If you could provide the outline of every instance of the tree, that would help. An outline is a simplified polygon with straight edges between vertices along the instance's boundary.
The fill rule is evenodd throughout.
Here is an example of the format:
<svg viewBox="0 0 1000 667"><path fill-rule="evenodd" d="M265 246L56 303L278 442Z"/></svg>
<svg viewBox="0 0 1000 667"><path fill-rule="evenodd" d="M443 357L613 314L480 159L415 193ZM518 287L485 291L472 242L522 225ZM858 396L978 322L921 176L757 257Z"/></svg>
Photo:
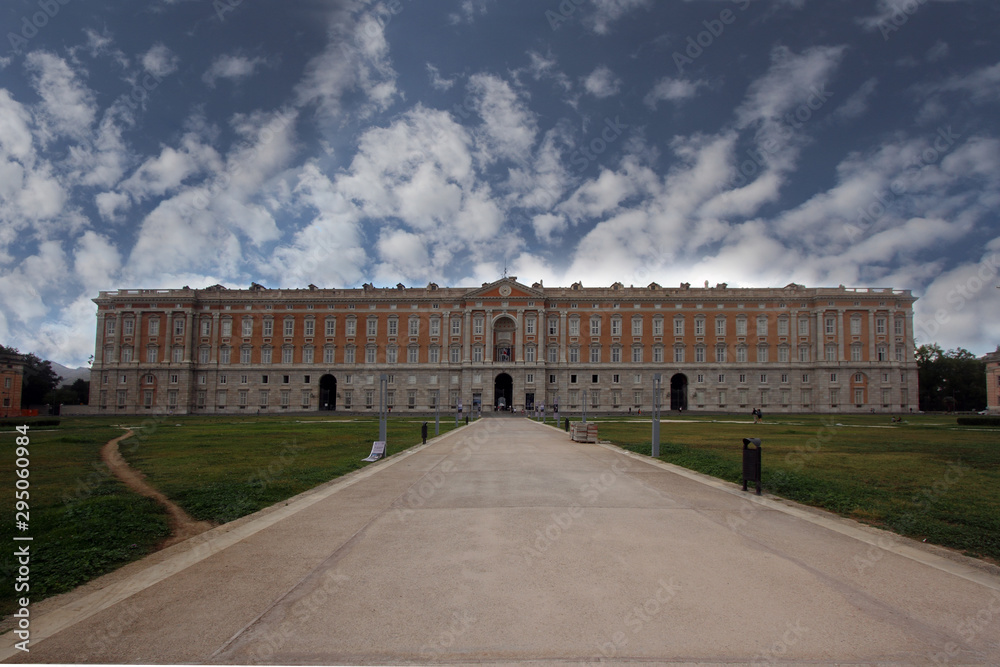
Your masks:
<svg viewBox="0 0 1000 667"><path fill-rule="evenodd" d="M83 405L89 404L89 398L90 382L79 378L70 385L70 387L76 395L76 404Z"/></svg>
<svg viewBox="0 0 1000 667"><path fill-rule="evenodd" d="M986 381L985 364L969 351L962 348L945 352L936 344L920 345L916 352L919 379L920 409L927 411L966 411L979 410L986 406Z"/></svg>
<svg viewBox="0 0 1000 667"><path fill-rule="evenodd" d="M32 353L23 356L17 349L0 346L0 351L21 355L25 362L22 384L22 394L21 407L25 408L34 405L40 405L45 403L46 396L57 387L61 378L53 370L49 361L44 361Z"/></svg>

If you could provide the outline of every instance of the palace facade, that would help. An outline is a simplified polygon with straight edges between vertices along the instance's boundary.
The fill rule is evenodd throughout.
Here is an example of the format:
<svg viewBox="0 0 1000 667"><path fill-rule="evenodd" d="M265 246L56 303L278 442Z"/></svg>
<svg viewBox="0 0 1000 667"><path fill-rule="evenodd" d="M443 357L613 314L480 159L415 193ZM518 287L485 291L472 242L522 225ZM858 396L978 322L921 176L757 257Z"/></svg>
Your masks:
<svg viewBox="0 0 1000 667"><path fill-rule="evenodd" d="M422 287L334 289L268 289L256 284L243 291L223 287L105 291L97 299L97 331L90 404L98 414L231 414L321 411L377 412L381 376L387 379L387 402L396 413L482 409L489 412L501 404L518 410L559 406L562 413L647 411L653 406L654 380L659 375L662 409L746 413L756 407L765 412L915 412L918 398L910 291L887 288L808 288L794 283L783 288L663 287L654 283L644 287L527 286L510 277L475 288Z"/></svg>

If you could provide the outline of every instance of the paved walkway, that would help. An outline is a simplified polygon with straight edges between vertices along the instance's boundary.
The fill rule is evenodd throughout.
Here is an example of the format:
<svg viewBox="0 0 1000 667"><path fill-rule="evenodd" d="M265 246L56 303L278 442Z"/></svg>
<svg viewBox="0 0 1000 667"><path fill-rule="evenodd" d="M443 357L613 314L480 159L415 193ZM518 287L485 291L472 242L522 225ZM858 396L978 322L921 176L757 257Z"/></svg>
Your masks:
<svg viewBox="0 0 1000 667"><path fill-rule="evenodd" d="M751 496L730 485L600 445L571 443L564 432L523 419L485 419L265 511L176 545L47 613L35 611L31 654L15 654L12 635L4 636L0 656L29 662L176 663L508 663L612 660L680 664L787 663L1000 664L1000 574L993 568L783 501Z"/></svg>

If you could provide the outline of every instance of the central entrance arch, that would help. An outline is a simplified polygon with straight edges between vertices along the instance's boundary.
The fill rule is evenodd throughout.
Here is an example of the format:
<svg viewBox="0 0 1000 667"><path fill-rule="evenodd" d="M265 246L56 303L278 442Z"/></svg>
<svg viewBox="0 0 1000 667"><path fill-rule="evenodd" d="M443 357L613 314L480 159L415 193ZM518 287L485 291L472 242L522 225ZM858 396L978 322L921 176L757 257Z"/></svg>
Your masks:
<svg viewBox="0 0 1000 667"><path fill-rule="evenodd" d="M670 408L672 411L688 409L688 401L687 397L688 389L688 379L686 375L679 373L671 377L670 394Z"/></svg>
<svg viewBox="0 0 1000 667"><path fill-rule="evenodd" d="M501 373L496 377L494 387L494 399L493 404L495 410L512 410L513 382L512 377L506 373Z"/></svg>
<svg viewBox="0 0 1000 667"><path fill-rule="evenodd" d="M337 382L335 377L329 374L325 374L320 379L319 385L320 391L319 410L336 410L337 392Z"/></svg>

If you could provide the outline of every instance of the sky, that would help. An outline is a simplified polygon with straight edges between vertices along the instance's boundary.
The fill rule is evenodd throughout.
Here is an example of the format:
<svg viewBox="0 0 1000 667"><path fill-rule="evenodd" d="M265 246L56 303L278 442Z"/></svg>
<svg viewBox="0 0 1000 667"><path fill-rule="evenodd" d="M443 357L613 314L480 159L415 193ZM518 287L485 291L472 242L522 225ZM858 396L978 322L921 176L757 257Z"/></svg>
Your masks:
<svg viewBox="0 0 1000 667"><path fill-rule="evenodd" d="M1000 7L995 0L186 0L7 0L0 11L0 342L75 368L94 352L96 298L100 290L261 285L274 288L441 285L474 287L507 275L549 286L728 284L734 287L890 287L914 292L916 341L986 354L1000 343Z"/></svg>

